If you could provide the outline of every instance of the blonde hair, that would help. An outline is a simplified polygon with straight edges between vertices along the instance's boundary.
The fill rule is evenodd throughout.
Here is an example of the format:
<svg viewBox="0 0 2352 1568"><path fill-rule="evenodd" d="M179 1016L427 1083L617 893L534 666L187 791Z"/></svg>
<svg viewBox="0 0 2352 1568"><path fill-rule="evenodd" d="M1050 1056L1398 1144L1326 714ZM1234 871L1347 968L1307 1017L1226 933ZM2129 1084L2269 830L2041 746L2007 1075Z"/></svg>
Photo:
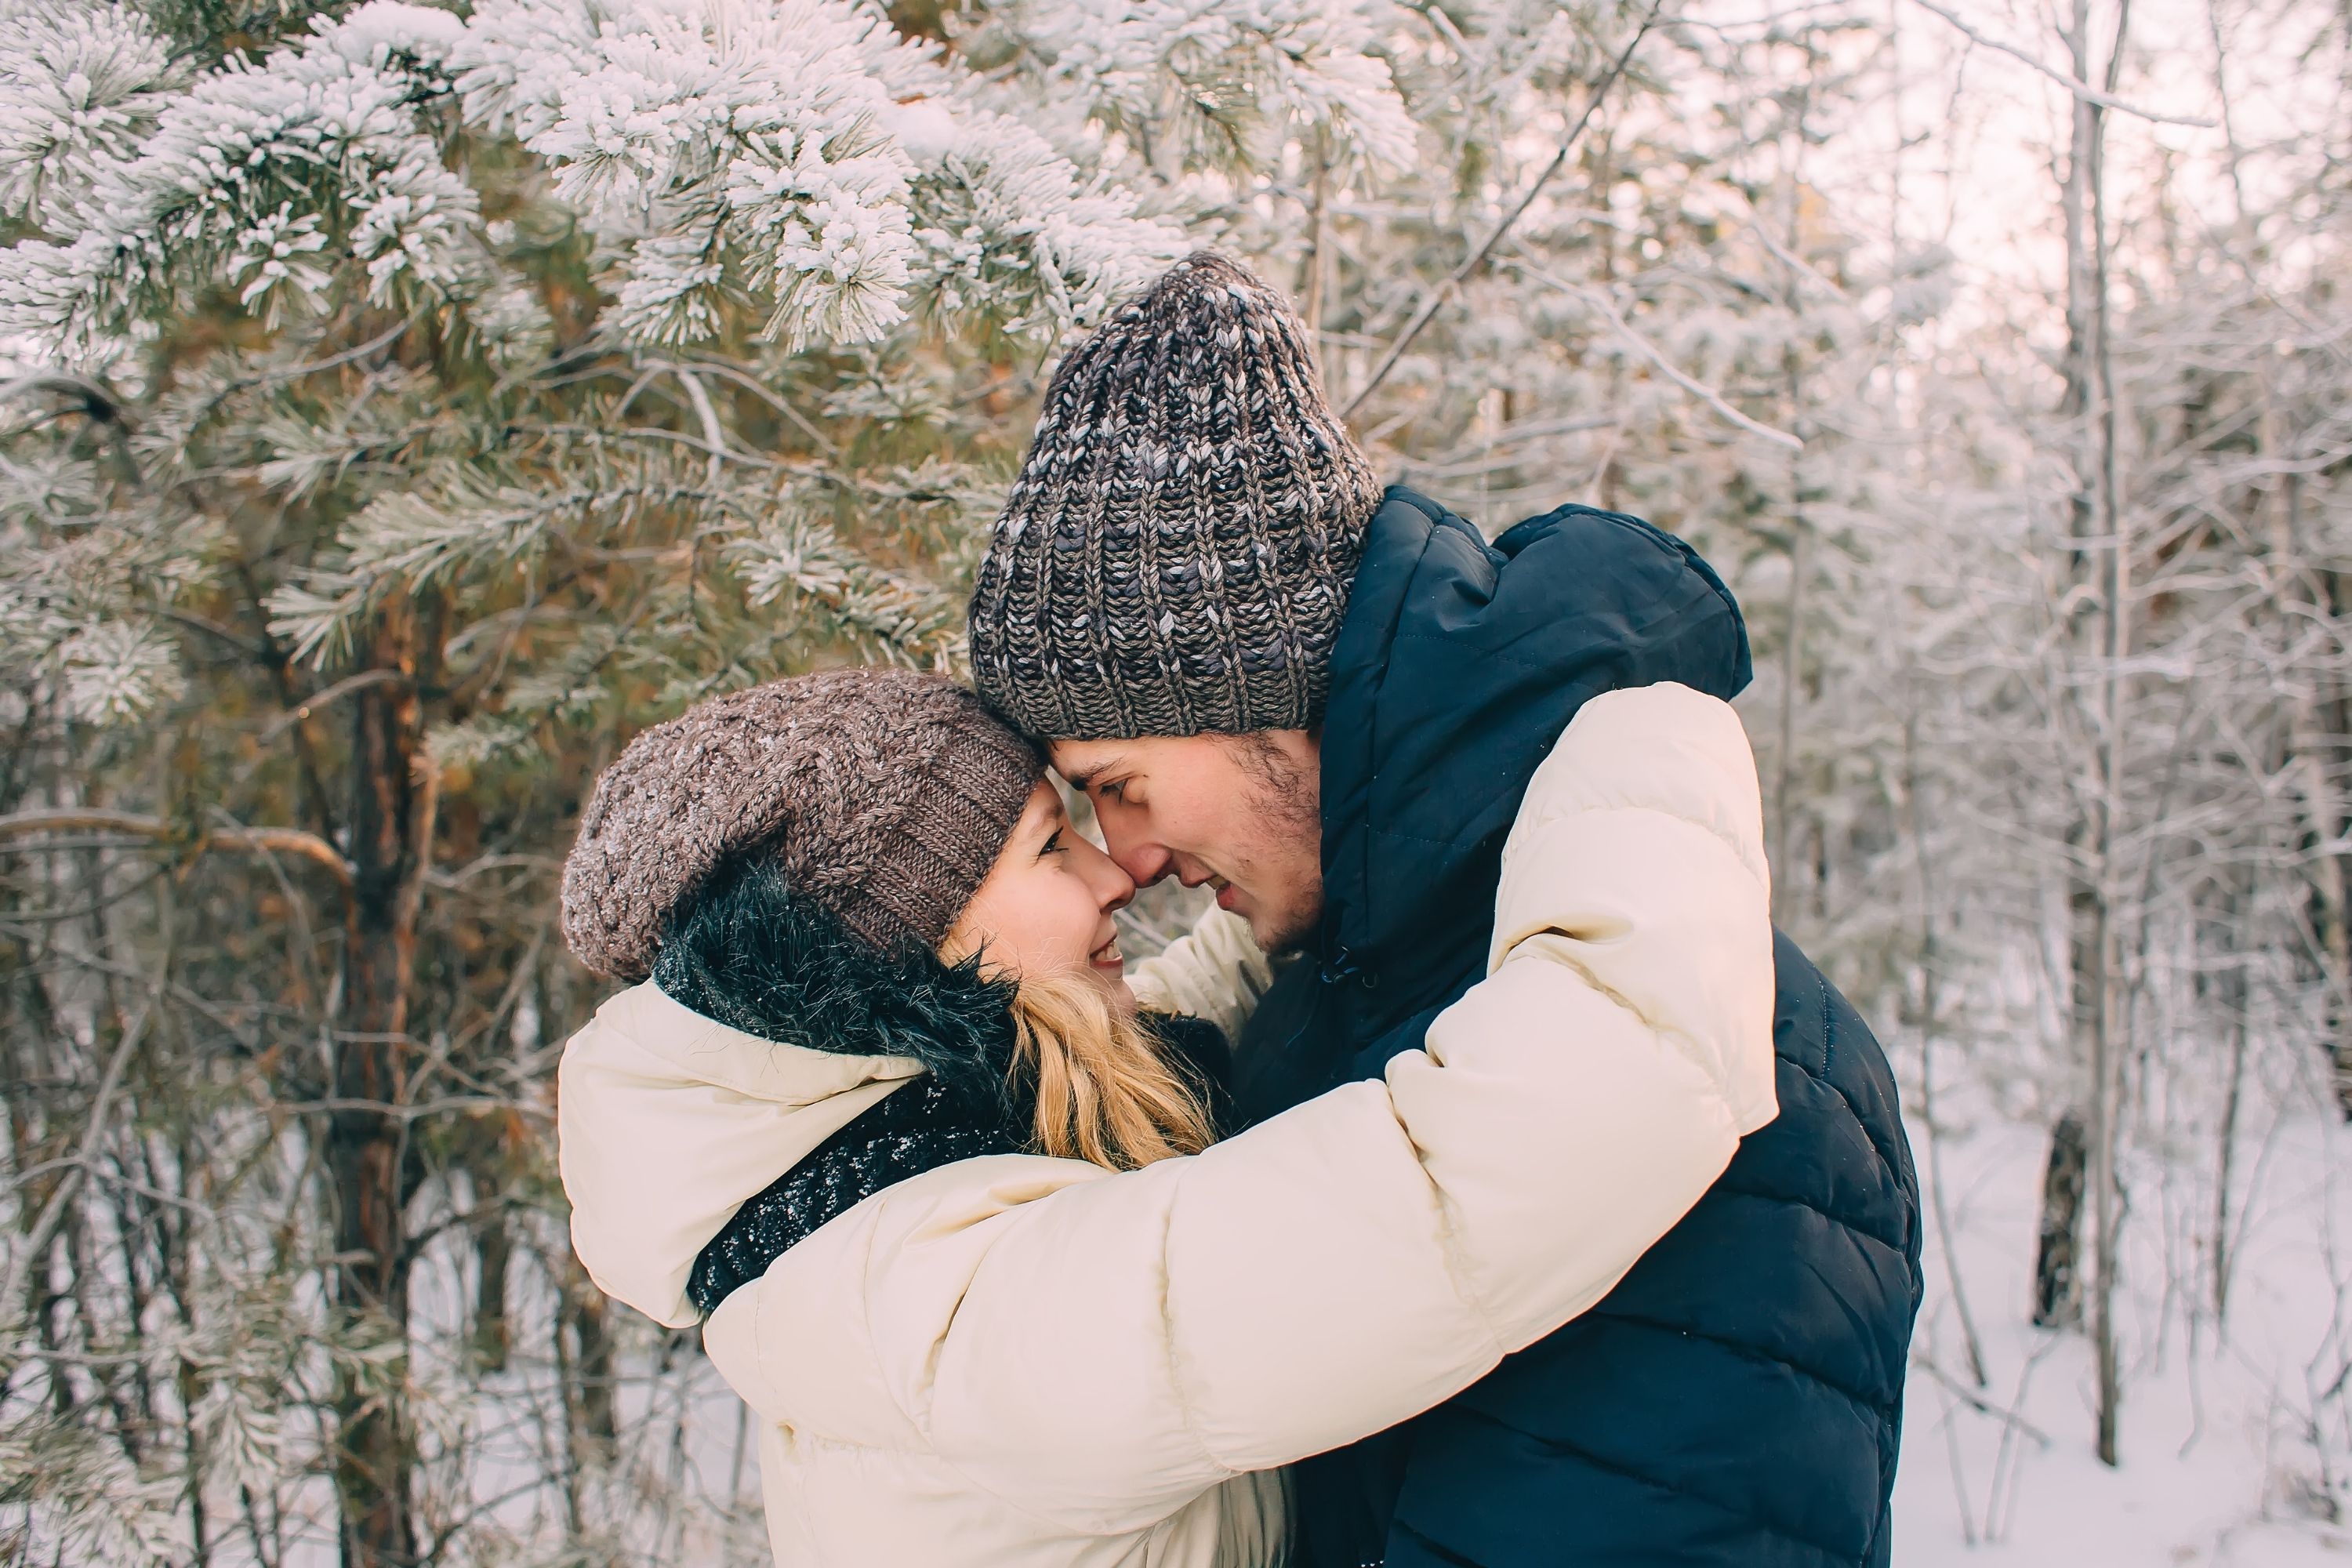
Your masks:
<svg viewBox="0 0 2352 1568"><path fill-rule="evenodd" d="M1016 1032L1015 1071L1027 1077L1035 1091L1033 1142L1045 1155L1080 1159L1117 1170L1134 1169L1166 1158L1200 1152L1214 1141L1211 1121L1198 1086L1170 1062L1149 1029L1129 1010L1119 1007L1108 989L1081 972L1021 978L1012 1008Z"/></svg>
<svg viewBox="0 0 2352 1568"><path fill-rule="evenodd" d="M1011 1010L1016 1036L1012 1073L1035 1089L1031 1142L1039 1153L1080 1159L1115 1170L1132 1170L1165 1158L1200 1152L1214 1141L1214 1131L1198 1085L1169 1061L1150 1030L1107 987L1082 971L1068 971L1019 977ZM970 957L972 948L951 933L940 956L951 965Z"/></svg>

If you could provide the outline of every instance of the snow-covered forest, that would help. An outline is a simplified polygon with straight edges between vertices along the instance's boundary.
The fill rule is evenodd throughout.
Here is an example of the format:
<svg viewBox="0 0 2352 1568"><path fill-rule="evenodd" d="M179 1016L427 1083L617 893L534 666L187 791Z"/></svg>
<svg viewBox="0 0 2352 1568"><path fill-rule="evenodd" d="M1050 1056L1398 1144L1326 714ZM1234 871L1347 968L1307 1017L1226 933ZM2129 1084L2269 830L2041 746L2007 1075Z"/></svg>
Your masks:
<svg viewBox="0 0 2352 1568"><path fill-rule="evenodd" d="M955 667L965 586L1059 344L1187 249L1223 247L1292 291L1338 401L1386 469L1492 527L1570 500L1638 512L1698 544L1743 601L1759 677L1741 704L1761 765L1778 914L1874 1021L1897 1066L1928 1202L1929 1296L1914 1346L1895 1562L2317 1564L2352 1538L2352 13L2328 0L0 0L0 1547L5 1563L764 1563L746 1415L682 1335L607 1305L571 1257L551 1137L553 1061L601 994L555 936L555 879L586 784L636 729L709 691L849 658Z"/></svg>

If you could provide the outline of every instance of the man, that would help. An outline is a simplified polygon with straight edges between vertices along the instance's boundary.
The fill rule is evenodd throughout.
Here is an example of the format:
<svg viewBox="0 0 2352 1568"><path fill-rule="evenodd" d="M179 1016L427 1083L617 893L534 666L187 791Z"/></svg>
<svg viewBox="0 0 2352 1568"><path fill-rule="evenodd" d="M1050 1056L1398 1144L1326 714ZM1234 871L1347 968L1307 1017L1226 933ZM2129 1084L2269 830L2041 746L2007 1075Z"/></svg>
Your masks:
<svg viewBox="0 0 2352 1568"><path fill-rule="evenodd" d="M1255 1121L1381 1068L1484 973L1503 845L1531 775L1580 704L1601 690L1674 680L1729 699L1750 675L1744 626L1729 592L1689 548L1638 520L1573 506L1518 524L1488 545L1470 524L1406 489L1379 489L1368 460L1327 405L1302 329L1283 301L1239 266L1205 252L1184 261L1071 352L1054 376L1030 450L977 578L970 637L982 695L1051 745L1055 767L1093 799L1111 852L1137 880L1210 884L1270 952L1295 954L1237 1043L1239 1110ZM1300 1467L1295 1551L1309 1568L1651 1564L1885 1564L1906 1347L1920 1293L1917 1190L1885 1057L1858 1016L1785 937L1776 943L1779 1119L1748 1139L1717 1186L1588 1314L1513 1358L1465 1394L1390 1433Z"/></svg>

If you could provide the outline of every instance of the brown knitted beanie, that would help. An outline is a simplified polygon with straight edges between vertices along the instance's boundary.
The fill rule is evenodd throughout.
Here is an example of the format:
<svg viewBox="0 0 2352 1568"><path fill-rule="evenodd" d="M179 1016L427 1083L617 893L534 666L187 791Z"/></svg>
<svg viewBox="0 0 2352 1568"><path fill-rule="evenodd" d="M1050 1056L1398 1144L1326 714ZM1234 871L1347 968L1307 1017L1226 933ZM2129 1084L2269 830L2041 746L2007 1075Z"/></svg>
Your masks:
<svg viewBox="0 0 2352 1568"><path fill-rule="evenodd" d="M965 689L940 677L898 670L847 669L791 678L712 699L638 735L598 781L565 868L562 889L563 934L573 954L593 972L634 983L649 974L667 922L730 856L772 856L793 888L835 913L854 934L887 951L909 941L935 949L990 869L1043 770L1036 751Z"/></svg>
<svg viewBox="0 0 2352 1568"><path fill-rule="evenodd" d="M1070 352L1053 376L1029 450L979 573L969 616L972 667L980 692L1029 732L1051 738L1102 738L1307 728L1321 717L1329 661L1380 487L1370 463L1328 405L1302 325L1282 298L1233 260L1203 251L1181 262Z"/></svg>

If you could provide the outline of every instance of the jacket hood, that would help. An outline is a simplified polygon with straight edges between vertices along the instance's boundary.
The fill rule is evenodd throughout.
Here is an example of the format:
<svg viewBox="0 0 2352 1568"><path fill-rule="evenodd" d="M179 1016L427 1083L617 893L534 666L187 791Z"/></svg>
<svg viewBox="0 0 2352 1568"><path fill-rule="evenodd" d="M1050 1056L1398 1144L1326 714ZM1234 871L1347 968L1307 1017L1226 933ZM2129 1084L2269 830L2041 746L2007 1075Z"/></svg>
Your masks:
<svg viewBox="0 0 2352 1568"><path fill-rule="evenodd" d="M740 1206L885 1095L925 1070L911 1056L847 1054L780 1044L709 1019L682 1005L649 980L613 996L567 1044L559 1074L559 1169L570 1201L573 1248L597 1288L668 1327L682 1327L698 1321L686 1289L697 1257Z"/></svg>
<svg viewBox="0 0 2352 1568"><path fill-rule="evenodd" d="M1749 681L1750 661L1743 618L1723 582L1687 545L1637 518L1571 505L1519 522L1489 543L1467 521L1407 489L1392 486L1372 523L1335 659L1321 753L1325 960L1369 974L1380 995L1365 1022L1378 1026L1449 999L1456 980L1481 968L1503 844L1535 773L1586 701L1603 691L1674 681L1728 701Z"/></svg>
<svg viewBox="0 0 2352 1568"><path fill-rule="evenodd" d="M567 1045L559 1077L559 1165L572 1206L573 1248L599 1289L671 1328L699 1318L687 1289L696 1259L740 1207L900 1084L929 1070L951 1082L1003 1086L1011 1047L1010 985L981 978L976 962L950 967L919 949L887 953L856 937L818 905L788 895L781 871L760 863L724 872L667 937L649 980L612 997Z"/></svg>
<svg viewBox="0 0 2352 1568"><path fill-rule="evenodd" d="M1585 701L1605 691L1673 681L1727 700L1748 683L1751 664L1744 623L1733 595L1689 546L1637 518L1571 505L1521 521L1490 542L1465 519L1404 487L1391 487L1371 522L1334 656L1319 756L1324 907L1314 962L1295 966L1269 994L1237 1058L1241 1119L1253 1123L1350 1078L1376 1077L1395 1051L1418 1044L1430 1020L1483 973L1502 847L1532 778Z"/></svg>

